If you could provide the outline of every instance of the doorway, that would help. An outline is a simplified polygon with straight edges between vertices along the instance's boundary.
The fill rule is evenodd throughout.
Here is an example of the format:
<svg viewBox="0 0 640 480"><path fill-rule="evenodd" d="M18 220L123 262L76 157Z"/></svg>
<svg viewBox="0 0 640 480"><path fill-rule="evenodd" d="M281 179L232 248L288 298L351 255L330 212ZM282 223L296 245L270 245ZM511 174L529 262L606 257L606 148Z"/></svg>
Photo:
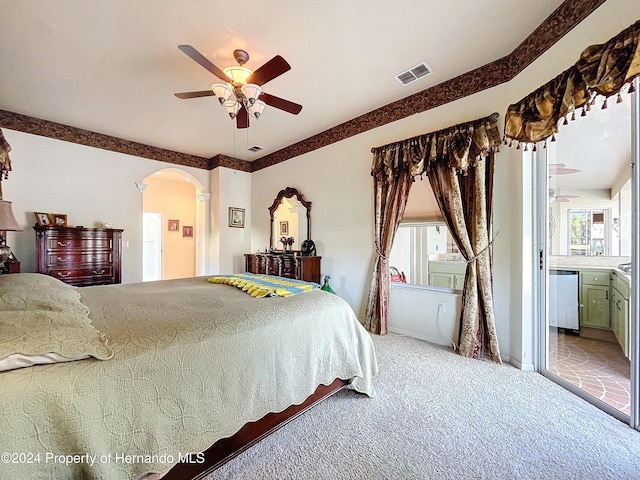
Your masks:
<svg viewBox="0 0 640 480"><path fill-rule="evenodd" d="M538 226L540 319L538 368L542 374L617 418L638 428L638 349L636 268L638 244L637 229L638 217L636 183L637 170L631 166L638 162L637 137L637 97L629 95L625 101L605 109L594 106L588 115L561 127L556 141L538 146L536 158L539 221Z"/></svg>
<svg viewBox="0 0 640 480"><path fill-rule="evenodd" d="M161 280L162 278L162 214L157 213L143 212L143 282Z"/></svg>
<svg viewBox="0 0 640 480"><path fill-rule="evenodd" d="M143 280L164 280L191 277L208 273L207 250L207 236L209 229L210 196L206 191L206 187L192 175L183 169L173 167L160 170L144 178L143 183L143 239L144 243L143 262Z"/></svg>

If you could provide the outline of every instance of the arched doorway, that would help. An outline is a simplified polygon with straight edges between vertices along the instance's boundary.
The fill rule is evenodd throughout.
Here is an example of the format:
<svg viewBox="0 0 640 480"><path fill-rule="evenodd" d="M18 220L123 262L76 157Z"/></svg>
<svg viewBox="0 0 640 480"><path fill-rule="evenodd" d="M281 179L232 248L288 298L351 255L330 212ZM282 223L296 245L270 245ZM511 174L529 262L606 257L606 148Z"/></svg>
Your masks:
<svg viewBox="0 0 640 480"><path fill-rule="evenodd" d="M143 281L189 277L206 274L206 243L208 224L209 195L204 185L187 172L179 168L160 169L144 179L143 206Z"/></svg>

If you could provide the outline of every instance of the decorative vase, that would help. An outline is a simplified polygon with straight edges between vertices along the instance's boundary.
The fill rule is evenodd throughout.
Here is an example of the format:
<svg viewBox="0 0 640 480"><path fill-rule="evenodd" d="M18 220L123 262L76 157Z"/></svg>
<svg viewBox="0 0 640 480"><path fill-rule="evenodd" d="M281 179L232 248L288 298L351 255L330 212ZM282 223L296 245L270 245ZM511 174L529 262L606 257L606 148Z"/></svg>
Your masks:
<svg viewBox="0 0 640 480"><path fill-rule="evenodd" d="M323 284L321 288L321 290L327 291L327 292L335 294L335 292L331 287L329 283L330 277L331 276L325 275L324 278Z"/></svg>

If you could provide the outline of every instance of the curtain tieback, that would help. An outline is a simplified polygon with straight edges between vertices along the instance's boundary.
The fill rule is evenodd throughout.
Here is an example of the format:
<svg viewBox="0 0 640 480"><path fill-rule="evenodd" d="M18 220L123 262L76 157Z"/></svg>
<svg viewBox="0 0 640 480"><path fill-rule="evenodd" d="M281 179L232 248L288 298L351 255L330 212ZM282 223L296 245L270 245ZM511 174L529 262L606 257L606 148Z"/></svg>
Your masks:
<svg viewBox="0 0 640 480"><path fill-rule="evenodd" d="M377 254L379 258L386 259L384 260L388 259L388 256L383 254L377 247L376 249L376 254Z"/></svg>
<svg viewBox="0 0 640 480"><path fill-rule="evenodd" d="M495 241L500 232L497 232L493 239L482 249L475 255L471 258L468 260L466 260L466 264L468 264L474 261L481 255L489 248L490 248Z"/></svg>

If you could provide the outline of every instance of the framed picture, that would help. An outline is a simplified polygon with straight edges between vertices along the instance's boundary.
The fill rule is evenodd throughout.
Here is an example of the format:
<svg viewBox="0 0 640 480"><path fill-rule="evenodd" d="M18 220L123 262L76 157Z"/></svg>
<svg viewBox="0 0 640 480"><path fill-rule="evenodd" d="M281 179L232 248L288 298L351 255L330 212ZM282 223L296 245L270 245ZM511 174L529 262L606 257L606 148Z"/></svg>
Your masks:
<svg viewBox="0 0 640 480"><path fill-rule="evenodd" d="M244 228L245 222L245 209L233 207L229 207L229 227Z"/></svg>
<svg viewBox="0 0 640 480"><path fill-rule="evenodd" d="M183 226L183 237L193 237L193 227L191 226Z"/></svg>
<svg viewBox="0 0 640 480"><path fill-rule="evenodd" d="M168 222L168 231L173 232L178 232L179 230L179 220L173 219L169 219Z"/></svg>
<svg viewBox="0 0 640 480"><path fill-rule="evenodd" d="M280 235L288 235L289 233L288 225L288 221L281 221L279 222L280 230Z"/></svg>
<svg viewBox="0 0 640 480"><path fill-rule="evenodd" d="M52 220L51 219L47 213L39 212L34 212L34 215L39 226L52 226L53 224Z"/></svg>
<svg viewBox="0 0 640 480"><path fill-rule="evenodd" d="M55 214L55 213L49 215L51 219L53 226L62 227L67 227L67 215L65 214Z"/></svg>

